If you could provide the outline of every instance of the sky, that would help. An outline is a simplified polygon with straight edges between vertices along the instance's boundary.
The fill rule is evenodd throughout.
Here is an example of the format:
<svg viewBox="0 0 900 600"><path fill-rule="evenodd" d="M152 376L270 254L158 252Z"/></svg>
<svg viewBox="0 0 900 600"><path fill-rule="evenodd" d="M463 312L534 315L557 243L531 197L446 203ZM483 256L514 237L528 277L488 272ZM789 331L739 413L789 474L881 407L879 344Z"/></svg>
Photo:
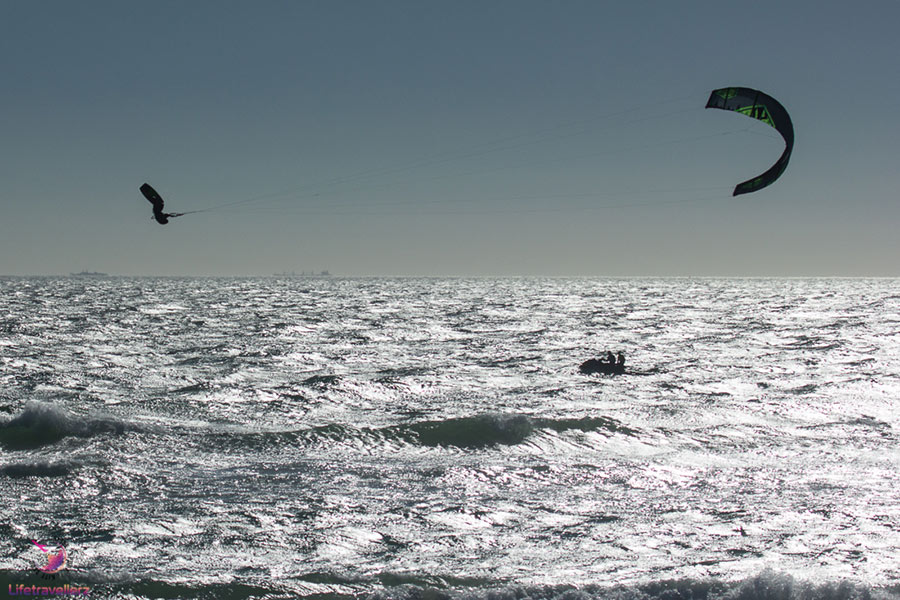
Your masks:
<svg viewBox="0 0 900 600"><path fill-rule="evenodd" d="M858 2L561 0L313 0L4 2L0 30L0 275L59 274L89 270L125 275L251 275L326 270L340 276L900 276L900 109L899 1ZM785 147L775 130L733 112L703 109L711 90L728 86L756 87L778 99L793 117L796 141L790 165L779 181L760 192L732 198L733 185L766 171ZM171 212L200 210L159 226L138 189L145 181L156 187Z"/></svg>

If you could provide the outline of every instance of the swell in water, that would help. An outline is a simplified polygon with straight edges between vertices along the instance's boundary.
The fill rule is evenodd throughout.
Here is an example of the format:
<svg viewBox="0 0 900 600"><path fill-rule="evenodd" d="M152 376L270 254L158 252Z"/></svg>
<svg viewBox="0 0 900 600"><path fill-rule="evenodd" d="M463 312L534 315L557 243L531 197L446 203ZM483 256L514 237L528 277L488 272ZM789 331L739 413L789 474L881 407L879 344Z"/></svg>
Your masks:
<svg viewBox="0 0 900 600"><path fill-rule="evenodd" d="M30 540L67 547L70 567L53 581L91 584L100 598L247 598L338 597L435 598L895 598L898 583L897 394L900 389L900 301L894 280L412 280L114 279L91 282L64 279L0 278L0 530L0 577L4 583L32 581L44 555ZM630 376L582 375L577 364L608 349L627 351Z"/></svg>

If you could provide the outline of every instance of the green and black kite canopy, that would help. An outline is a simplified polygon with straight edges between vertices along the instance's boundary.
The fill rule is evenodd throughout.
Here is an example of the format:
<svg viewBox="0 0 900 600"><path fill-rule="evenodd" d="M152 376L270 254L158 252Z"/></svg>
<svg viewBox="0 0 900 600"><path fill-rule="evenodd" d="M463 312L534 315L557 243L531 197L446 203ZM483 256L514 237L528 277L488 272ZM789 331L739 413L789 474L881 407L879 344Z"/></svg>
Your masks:
<svg viewBox="0 0 900 600"><path fill-rule="evenodd" d="M775 182L784 171L789 161L794 142L794 135L792 122L785 108L775 99L760 91L743 87L731 87L713 90L705 108L715 108L735 111L761 121L775 128L782 136L786 144L785 150L775 164L761 175L737 185L734 190L733 196L757 191Z"/></svg>

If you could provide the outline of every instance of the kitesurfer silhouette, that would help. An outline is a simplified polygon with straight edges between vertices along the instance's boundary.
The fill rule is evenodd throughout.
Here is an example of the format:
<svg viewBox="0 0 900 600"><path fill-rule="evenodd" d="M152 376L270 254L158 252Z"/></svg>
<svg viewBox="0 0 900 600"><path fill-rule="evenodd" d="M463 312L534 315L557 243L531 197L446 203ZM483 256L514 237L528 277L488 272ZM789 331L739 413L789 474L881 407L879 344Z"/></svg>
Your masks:
<svg viewBox="0 0 900 600"><path fill-rule="evenodd" d="M601 357L588 359L579 366L579 372L587 374L598 373L612 375L625 374L625 355L623 351L619 351L617 356L611 351L607 350L605 360Z"/></svg>
<svg viewBox="0 0 900 600"><path fill-rule="evenodd" d="M144 183L140 188L141 192L145 197L153 206L153 218L160 224L167 224L169 219L181 216L188 213L169 213L163 212L164 202L160 195L148 184Z"/></svg>

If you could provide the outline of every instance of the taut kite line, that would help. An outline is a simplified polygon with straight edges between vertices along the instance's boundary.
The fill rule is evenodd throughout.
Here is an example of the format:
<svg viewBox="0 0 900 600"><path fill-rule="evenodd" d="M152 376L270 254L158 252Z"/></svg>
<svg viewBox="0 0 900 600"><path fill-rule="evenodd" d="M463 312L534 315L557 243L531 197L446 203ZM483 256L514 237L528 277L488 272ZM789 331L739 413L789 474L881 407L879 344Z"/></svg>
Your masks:
<svg viewBox="0 0 900 600"><path fill-rule="evenodd" d="M733 191L734 196L755 192L772 184L780 177L787 167L794 144L794 132L791 119L785 108L776 100L762 91L744 87L728 87L713 90L705 107L734 111L767 124L779 132L785 142L784 151L775 163L762 174L738 184ZM214 210L283 195L276 194L221 204L202 210L174 213L164 213L164 200L147 182L140 186L140 191L153 207L153 218L160 224L167 224L169 219L189 214ZM440 162L465 158L474 154L465 153L444 158L439 155L430 160L383 171L377 171L340 178L321 184L322 187L371 178L399 171L403 171ZM488 150L473 155L496 151L492 143L477 145L475 150L487 146ZM503 145L499 149L514 148L518 146Z"/></svg>
<svg viewBox="0 0 900 600"><path fill-rule="evenodd" d="M761 91L743 87L730 87L713 90L705 107L735 111L768 124L777 130L782 136L786 144L785 149L779 159L766 171L760 175L737 185L733 191L734 196L757 191L770 185L778 179L787 167L794 143L794 133L791 119L785 108L775 99Z"/></svg>

